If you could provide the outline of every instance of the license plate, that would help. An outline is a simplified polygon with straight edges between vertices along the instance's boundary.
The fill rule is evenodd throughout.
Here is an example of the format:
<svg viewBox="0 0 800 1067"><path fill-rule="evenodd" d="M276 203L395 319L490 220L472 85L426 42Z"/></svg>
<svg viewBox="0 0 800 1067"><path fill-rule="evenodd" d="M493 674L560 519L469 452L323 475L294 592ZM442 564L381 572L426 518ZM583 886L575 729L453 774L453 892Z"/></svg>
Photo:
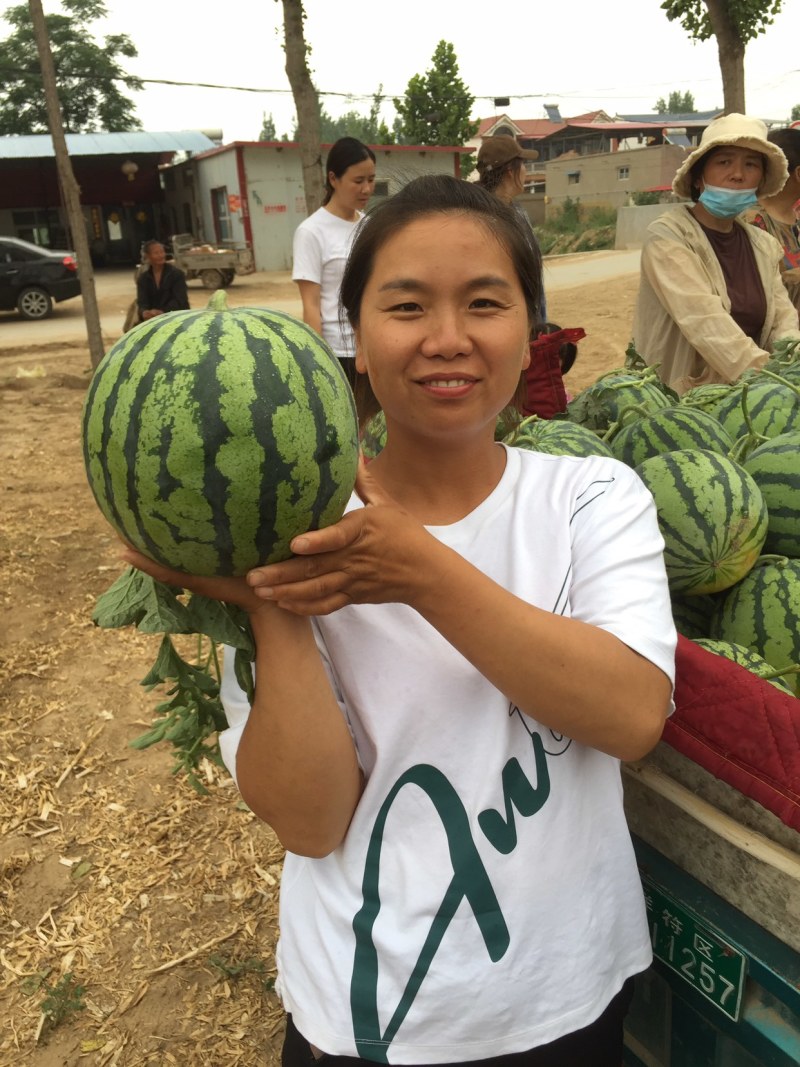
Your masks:
<svg viewBox="0 0 800 1067"><path fill-rule="evenodd" d="M648 920L654 956L678 975L733 1021L738 1021L746 973L746 957L715 934L690 912L646 877L642 876Z"/></svg>

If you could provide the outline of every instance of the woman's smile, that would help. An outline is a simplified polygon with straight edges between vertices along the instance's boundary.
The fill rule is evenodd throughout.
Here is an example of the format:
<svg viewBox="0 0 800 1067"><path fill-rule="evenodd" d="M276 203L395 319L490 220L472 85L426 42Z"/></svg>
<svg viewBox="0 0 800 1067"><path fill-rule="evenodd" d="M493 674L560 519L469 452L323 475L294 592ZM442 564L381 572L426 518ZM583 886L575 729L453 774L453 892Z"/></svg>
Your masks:
<svg viewBox="0 0 800 1067"><path fill-rule="evenodd" d="M493 428L497 414L509 403L529 359L527 306L512 260L502 243L482 222L454 213L450 215L434 214L414 221L389 239L376 257L372 274L365 288L357 334L357 366L369 374L374 391L390 422L412 427L415 433L460 431ZM398 274L396 263L404 264Z"/></svg>

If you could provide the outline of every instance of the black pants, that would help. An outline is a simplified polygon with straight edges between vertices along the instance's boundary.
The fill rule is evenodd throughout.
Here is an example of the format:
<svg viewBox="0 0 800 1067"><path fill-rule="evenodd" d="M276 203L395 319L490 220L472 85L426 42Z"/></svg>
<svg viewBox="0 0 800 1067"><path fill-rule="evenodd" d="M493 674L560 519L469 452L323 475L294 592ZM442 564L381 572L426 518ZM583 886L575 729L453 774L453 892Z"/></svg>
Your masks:
<svg viewBox="0 0 800 1067"><path fill-rule="evenodd" d="M547 1044L527 1051L473 1061L463 1064L446 1064L439 1067L621 1067L623 1048L623 1021L631 1002L634 981L631 977L624 985L599 1018L590 1025ZM298 1032L289 1014L282 1056L282 1067L346 1067L365 1067L370 1061L354 1057L323 1054L320 1060L315 1056L308 1041Z"/></svg>

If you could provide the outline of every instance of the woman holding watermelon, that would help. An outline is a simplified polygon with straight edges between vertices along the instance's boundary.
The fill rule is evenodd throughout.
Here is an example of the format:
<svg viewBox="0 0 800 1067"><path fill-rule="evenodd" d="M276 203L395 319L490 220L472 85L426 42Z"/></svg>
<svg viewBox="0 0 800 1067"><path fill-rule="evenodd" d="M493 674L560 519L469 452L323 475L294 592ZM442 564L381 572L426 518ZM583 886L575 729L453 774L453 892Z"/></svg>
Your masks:
<svg viewBox="0 0 800 1067"><path fill-rule="evenodd" d="M779 147L767 138L766 126L760 120L733 113L714 120L703 133L699 146L688 155L673 179L673 192L693 202L665 212L649 225L642 251L640 288L634 322L634 346L649 365L658 364L661 378L680 394L703 383L732 382L747 370L764 365L776 340L786 337L800 338L797 309L792 306L778 270L784 253L774 237L737 217L764 197L772 197L782 189L787 177L787 160Z"/></svg>
<svg viewBox="0 0 800 1067"><path fill-rule="evenodd" d="M256 640L256 694L250 708L226 658L223 686L229 728L220 738L224 756L250 808L271 825L288 850L282 881L278 986L288 1014L284 1067L330 1063L490 1064L494 1067L619 1067L631 978L649 965L651 952L641 885L622 809L619 760L639 758L657 743L670 703L675 639L654 504L635 473L612 459L553 457L495 443L496 416L514 399L529 359L528 336L539 306L539 266L509 207L472 184L441 176L417 179L367 218L357 237L343 278L342 299L355 333L357 369L367 375L387 418L388 443L359 478L349 508L340 523L295 538L292 559L252 571L245 579L194 579L162 568L129 550L126 558L155 577L246 608Z"/></svg>

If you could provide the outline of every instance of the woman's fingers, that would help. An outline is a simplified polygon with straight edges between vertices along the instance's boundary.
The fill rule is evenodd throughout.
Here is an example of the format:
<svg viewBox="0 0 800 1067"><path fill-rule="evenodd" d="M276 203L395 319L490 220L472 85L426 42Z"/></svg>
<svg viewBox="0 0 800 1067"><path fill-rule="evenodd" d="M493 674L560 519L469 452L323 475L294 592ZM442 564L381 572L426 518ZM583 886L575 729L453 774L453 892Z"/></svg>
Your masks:
<svg viewBox="0 0 800 1067"><path fill-rule="evenodd" d="M152 560L125 542L122 542L124 546L120 557L127 563L163 583L182 588L189 588L186 582L191 580L190 576L176 570L165 567Z"/></svg>
<svg viewBox="0 0 800 1067"><path fill-rule="evenodd" d="M142 571L158 581L212 599L238 605L247 610L265 606L263 599L256 597L243 577L212 577L191 575L160 565L126 543L120 556L124 561Z"/></svg>

